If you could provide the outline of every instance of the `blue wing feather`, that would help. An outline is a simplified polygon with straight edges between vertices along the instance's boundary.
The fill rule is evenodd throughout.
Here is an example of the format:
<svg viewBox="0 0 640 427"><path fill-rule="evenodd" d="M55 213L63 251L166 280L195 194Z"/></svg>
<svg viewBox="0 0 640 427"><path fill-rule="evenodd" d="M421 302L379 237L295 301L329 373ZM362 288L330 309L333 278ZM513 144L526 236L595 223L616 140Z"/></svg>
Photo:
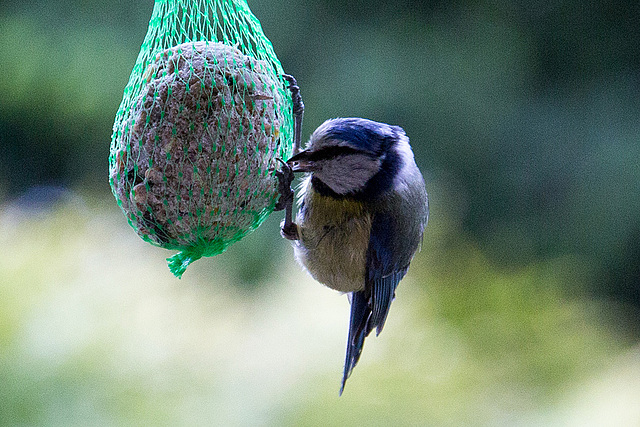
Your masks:
<svg viewBox="0 0 640 427"><path fill-rule="evenodd" d="M366 276L366 287L371 291L371 302L372 312L369 329L376 328L378 335L382 330L392 301L395 295L395 291L400 281L406 273L412 256L415 251L411 242L406 240L402 230L397 223L397 217L383 213L378 213L373 218L367 257Z"/></svg>
<svg viewBox="0 0 640 427"><path fill-rule="evenodd" d="M383 328L392 302L395 296L395 290L400 281L406 273L408 267L407 265L404 269L394 272L390 275L381 279L373 281L373 309L370 323L376 328L376 335L380 334Z"/></svg>

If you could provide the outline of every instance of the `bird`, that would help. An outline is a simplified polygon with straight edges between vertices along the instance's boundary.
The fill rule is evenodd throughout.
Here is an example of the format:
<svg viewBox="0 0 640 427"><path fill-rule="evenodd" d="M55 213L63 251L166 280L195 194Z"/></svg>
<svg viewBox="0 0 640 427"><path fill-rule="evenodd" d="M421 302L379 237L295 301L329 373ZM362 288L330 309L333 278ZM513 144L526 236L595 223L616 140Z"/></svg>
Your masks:
<svg viewBox="0 0 640 427"><path fill-rule="evenodd" d="M292 242L295 258L314 279L332 289L347 294L350 302L350 317L345 362L339 395L342 395L347 380L360 358L366 337L375 329L377 337L383 329L397 286L408 270L411 260L421 245L429 214L428 197L424 179L415 162L413 152L406 134L401 127L361 118L334 118L323 122L312 134L305 149L301 151L294 145L295 154L283 163L283 169L278 173L281 197L277 209L287 209L281 232L284 237ZM298 211L294 222L290 217L293 192L290 188L294 173L304 173L298 192ZM294 101L299 98L299 90L294 79L288 75ZM294 105L297 126L301 124L302 107Z"/></svg>

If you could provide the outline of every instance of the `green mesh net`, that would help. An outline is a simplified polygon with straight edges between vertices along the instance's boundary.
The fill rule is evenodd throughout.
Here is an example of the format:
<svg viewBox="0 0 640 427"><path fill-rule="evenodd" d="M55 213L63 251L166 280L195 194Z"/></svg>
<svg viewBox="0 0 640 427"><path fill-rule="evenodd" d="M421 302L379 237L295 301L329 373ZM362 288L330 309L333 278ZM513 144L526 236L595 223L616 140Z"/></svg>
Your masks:
<svg viewBox="0 0 640 427"><path fill-rule="evenodd" d="M258 21L249 9L245 0L156 0L148 30L115 119L109 162L110 184L119 205L133 228L144 240L164 248L181 251L168 259L170 270L179 278L190 263L202 257L219 254L258 226L272 212L278 196L274 170L278 167L276 158L288 158L292 149L292 125L291 102L280 64Z"/></svg>

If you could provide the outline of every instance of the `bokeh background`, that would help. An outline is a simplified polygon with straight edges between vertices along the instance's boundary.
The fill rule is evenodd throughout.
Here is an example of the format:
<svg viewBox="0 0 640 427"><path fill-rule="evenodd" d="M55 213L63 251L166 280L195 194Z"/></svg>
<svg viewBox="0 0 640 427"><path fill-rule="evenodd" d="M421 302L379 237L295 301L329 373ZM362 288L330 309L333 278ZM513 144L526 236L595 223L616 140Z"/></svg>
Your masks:
<svg viewBox="0 0 640 427"><path fill-rule="evenodd" d="M196 262L179 281L167 270L165 258L172 253L148 245L136 236L117 207L107 183L107 163L112 123L150 18L153 1L2 0L0 16L0 424L25 426L84 425L233 425L640 426L640 84L640 4L636 1L420 1L249 0L286 71L298 77L306 107L304 139L329 116L361 116L405 127L430 192L431 216L423 247L398 291L383 335L370 338L342 397L338 397L349 311L347 299L313 281L294 263L291 249L278 233L279 213L224 254Z"/></svg>

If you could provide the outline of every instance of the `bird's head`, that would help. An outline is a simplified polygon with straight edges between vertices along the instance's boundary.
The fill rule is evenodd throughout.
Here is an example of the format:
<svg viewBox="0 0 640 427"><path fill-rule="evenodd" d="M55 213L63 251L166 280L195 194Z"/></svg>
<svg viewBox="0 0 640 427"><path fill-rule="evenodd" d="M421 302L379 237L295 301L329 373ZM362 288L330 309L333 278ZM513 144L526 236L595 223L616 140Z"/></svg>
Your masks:
<svg viewBox="0 0 640 427"><path fill-rule="evenodd" d="M387 191L392 187L394 179L405 163L409 162L413 163L413 156L405 132L399 127L360 118L338 118L325 121L311 136L306 150L302 151L290 158L287 162L295 172L310 172L312 176L312 184L315 190L330 196L364 198L375 197Z"/></svg>

